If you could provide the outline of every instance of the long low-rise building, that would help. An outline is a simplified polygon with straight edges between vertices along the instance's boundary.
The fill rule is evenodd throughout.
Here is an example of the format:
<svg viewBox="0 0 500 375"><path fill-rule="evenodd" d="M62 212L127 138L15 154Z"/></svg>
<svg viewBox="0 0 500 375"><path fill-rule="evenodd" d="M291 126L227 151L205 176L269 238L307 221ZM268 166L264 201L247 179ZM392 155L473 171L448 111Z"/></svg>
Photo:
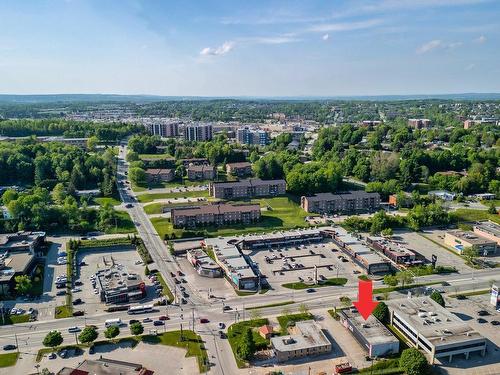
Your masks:
<svg viewBox="0 0 500 375"><path fill-rule="evenodd" d="M355 308L341 310L340 313L341 321L345 328L349 330L357 341L359 342L368 353L369 357L382 357L399 353L399 340L376 318L371 314L366 321Z"/></svg>
<svg viewBox="0 0 500 375"><path fill-rule="evenodd" d="M175 208L171 210L171 220L175 228L193 228L201 226L211 225L220 226L238 223L248 224L259 221L261 217L260 204L243 204L239 205L223 204L208 205L186 208Z"/></svg>
<svg viewBox="0 0 500 375"><path fill-rule="evenodd" d="M421 256L414 251L401 244L382 237L367 237L367 243L374 249L380 252L395 263L399 265L420 265L424 263Z"/></svg>
<svg viewBox="0 0 500 375"><path fill-rule="evenodd" d="M284 179L272 180L250 179L231 182L214 182L209 184L209 193L213 198L228 199L251 198L258 197L265 197L281 195L285 194L286 190L286 183Z"/></svg>
<svg viewBox="0 0 500 375"><path fill-rule="evenodd" d="M293 359L307 357L329 353L332 349L332 344L328 339L320 327L312 320L296 322L295 326L289 328L289 335L274 337L271 338L271 343L277 362L283 362Z"/></svg>
<svg viewBox="0 0 500 375"><path fill-rule="evenodd" d="M344 229L340 227L335 227L333 228L322 228L323 235L330 237L343 252L347 255L357 264L364 269L370 274L383 274L391 271L391 266L389 262L376 252L367 246L360 240L350 234Z"/></svg>
<svg viewBox="0 0 500 375"><path fill-rule="evenodd" d="M500 225L494 222L490 221L481 221L483 222L478 222L474 224L473 229L474 233L489 239L496 242L499 247L500 245Z"/></svg>
<svg viewBox="0 0 500 375"><path fill-rule="evenodd" d="M445 232L444 243L450 247L455 251L461 255L465 248L472 248L478 251L478 255L482 256L495 255L497 252L497 242L489 238L483 236L476 233L458 230Z"/></svg>
<svg viewBox="0 0 500 375"><path fill-rule="evenodd" d="M301 196L301 206L306 212L313 213L327 214L340 213L349 213L371 211L376 210L380 208L380 195L377 193L370 193L363 191L348 191L350 192L328 193L320 193L310 196Z"/></svg>
<svg viewBox="0 0 500 375"><path fill-rule="evenodd" d="M391 313L391 323L407 340L413 346L424 351L428 355L431 365L438 358L444 358L450 361L457 355L464 355L467 360L471 353L479 353L484 357L486 350L486 339L480 334L455 315L428 297L418 297L406 299L392 300L387 302Z"/></svg>
<svg viewBox="0 0 500 375"><path fill-rule="evenodd" d="M244 249L252 249L267 248L285 246L293 246L304 243L319 242L324 238L321 230L314 228L308 228L302 229L282 231L245 236L238 244Z"/></svg>

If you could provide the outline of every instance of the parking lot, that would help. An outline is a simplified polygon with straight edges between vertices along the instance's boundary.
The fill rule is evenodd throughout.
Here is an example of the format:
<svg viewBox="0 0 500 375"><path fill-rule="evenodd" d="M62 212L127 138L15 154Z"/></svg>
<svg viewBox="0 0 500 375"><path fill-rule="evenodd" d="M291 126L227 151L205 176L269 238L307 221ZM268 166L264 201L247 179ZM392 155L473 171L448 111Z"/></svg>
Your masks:
<svg viewBox="0 0 500 375"><path fill-rule="evenodd" d="M415 250L429 260L430 260L433 254L437 255L437 265L442 265L454 267L460 272L470 272L471 268L465 264L465 261L457 254L455 254L442 247L444 245L443 241L445 230L425 230L420 233L403 230L403 231L396 230L393 235L396 237L400 237L407 245L411 249ZM441 246L433 242L434 241L443 245ZM432 241L428 239L429 237Z"/></svg>
<svg viewBox="0 0 500 375"><path fill-rule="evenodd" d="M265 249L254 251L243 250L243 254L249 255L253 262L257 264L262 274L266 276L269 283L273 289L278 290L282 288L281 284L295 282L314 282L315 265L317 268L318 278L328 278L344 277L351 281L357 280L359 275L364 273L362 269L356 265L331 241L326 239L321 242L287 247Z"/></svg>
<svg viewBox="0 0 500 375"><path fill-rule="evenodd" d="M101 249L103 250L90 250L92 251L81 250L78 252L77 263L82 265L78 267L78 271L79 275L74 279L83 283L75 287L81 291L73 292L73 304L77 299L81 299L83 303L75 306L75 309L85 311L86 315L90 314L101 313L107 308L106 304L100 301L99 294L96 293L91 282L91 278L97 271L108 268L113 264L122 265L124 270L131 274L138 274L146 284L147 297L139 302L143 303L153 302L156 297L153 283L144 274L144 266L141 261L139 254L134 250L123 249L119 250ZM138 302L130 302L132 304Z"/></svg>

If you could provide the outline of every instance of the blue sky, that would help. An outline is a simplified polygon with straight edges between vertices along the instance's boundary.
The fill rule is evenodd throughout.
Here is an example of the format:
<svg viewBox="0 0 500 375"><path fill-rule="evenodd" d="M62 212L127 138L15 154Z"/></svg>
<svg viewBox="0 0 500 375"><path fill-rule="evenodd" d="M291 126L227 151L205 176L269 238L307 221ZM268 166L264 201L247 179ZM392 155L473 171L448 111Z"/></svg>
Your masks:
<svg viewBox="0 0 500 375"><path fill-rule="evenodd" d="M500 2L496 0L388 0L330 1L190 0L2 0L0 4L0 93L99 93L222 96L301 96L463 93L468 92L500 92Z"/></svg>

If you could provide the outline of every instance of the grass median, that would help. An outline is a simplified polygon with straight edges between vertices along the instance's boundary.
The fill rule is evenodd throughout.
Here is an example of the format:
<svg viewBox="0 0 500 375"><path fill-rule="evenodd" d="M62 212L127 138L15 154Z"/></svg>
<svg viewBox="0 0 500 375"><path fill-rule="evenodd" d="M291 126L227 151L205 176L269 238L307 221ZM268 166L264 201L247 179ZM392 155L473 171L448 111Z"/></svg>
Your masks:
<svg viewBox="0 0 500 375"><path fill-rule="evenodd" d="M15 365L16 364L19 357L19 352L14 352L16 353L10 353L0 354L0 368L10 367Z"/></svg>
<svg viewBox="0 0 500 375"><path fill-rule="evenodd" d="M330 278L319 284L309 284L302 282L298 282L288 283L282 284L282 286L289 289L300 290L312 288L316 288L330 286L342 286L346 284L348 279L344 278Z"/></svg>

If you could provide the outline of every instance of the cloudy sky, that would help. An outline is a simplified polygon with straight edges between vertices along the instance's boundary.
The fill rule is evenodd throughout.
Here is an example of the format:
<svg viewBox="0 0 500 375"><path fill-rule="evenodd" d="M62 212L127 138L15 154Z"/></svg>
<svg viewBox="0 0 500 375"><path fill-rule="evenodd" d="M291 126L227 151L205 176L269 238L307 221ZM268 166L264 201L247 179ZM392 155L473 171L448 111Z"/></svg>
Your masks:
<svg viewBox="0 0 500 375"><path fill-rule="evenodd" d="M0 93L99 93L222 96L303 96L460 93L467 92L500 92L500 2L496 0L358 0L354 1L284 0L161 0L1 0L0 5Z"/></svg>

